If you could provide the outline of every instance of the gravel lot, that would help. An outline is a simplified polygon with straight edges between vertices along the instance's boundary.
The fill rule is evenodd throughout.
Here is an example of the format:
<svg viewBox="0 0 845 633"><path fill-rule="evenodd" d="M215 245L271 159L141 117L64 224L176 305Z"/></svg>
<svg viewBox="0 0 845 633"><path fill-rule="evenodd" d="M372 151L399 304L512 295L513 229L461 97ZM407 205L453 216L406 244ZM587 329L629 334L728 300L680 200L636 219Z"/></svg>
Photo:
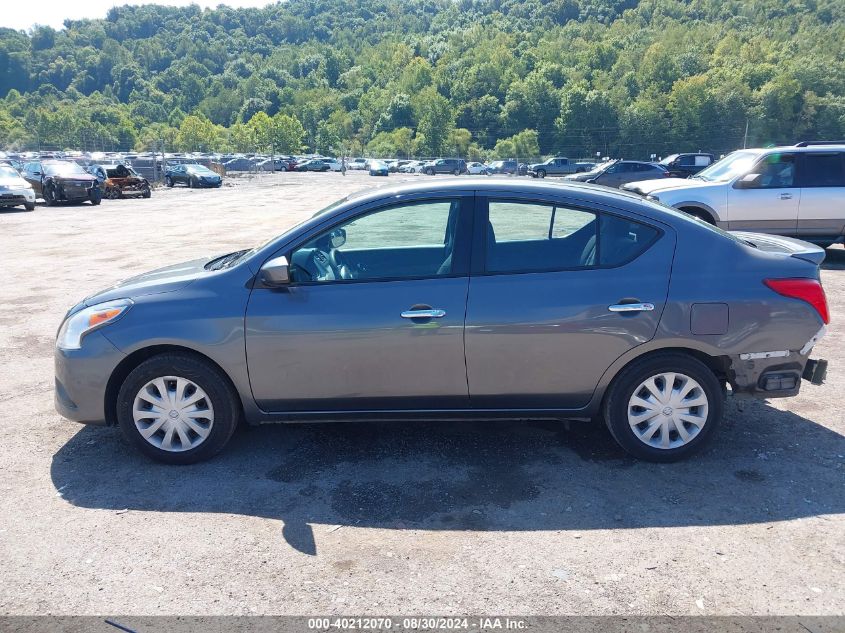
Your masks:
<svg viewBox="0 0 845 633"><path fill-rule="evenodd" d="M619 451L603 428L586 424L518 423L444 423L275 426L240 431L220 458L194 467L167 467L146 461L112 428L88 428L61 419L53 409L53 336L66 309L83 297L122 278L192 257L229 251L262 242L344 194L386 182L355 172L348 174L280 174L233 178L220 190L158 189L150 200L103 201L102 205L0 212L0 246L3 280L0 298L0 614L487 614L842 614L845 609L845 421L841 410L845 387L845 250L831 248L822 274L833 316L831 331L814 354L832 361L826 386L809 386L793 400L729 405L726 425L708 452L686 463L662 465L635 462Z"/></svg>

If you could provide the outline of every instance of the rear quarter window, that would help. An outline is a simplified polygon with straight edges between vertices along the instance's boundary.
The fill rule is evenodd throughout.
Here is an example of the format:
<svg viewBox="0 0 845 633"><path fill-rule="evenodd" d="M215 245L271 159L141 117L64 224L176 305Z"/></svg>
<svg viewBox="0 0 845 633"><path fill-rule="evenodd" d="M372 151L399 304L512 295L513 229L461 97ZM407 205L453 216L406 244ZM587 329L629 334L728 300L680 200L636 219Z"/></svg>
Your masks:
<svg viewBox="0 0 845 633"><path fill-rule="evenodd" d="M599 264L603 266L618 266L633 260L647 250L654 242L659 234L658 230L649 226L617 216L602 214L600 219L599 236L600 243L599 252Z"/></svg>

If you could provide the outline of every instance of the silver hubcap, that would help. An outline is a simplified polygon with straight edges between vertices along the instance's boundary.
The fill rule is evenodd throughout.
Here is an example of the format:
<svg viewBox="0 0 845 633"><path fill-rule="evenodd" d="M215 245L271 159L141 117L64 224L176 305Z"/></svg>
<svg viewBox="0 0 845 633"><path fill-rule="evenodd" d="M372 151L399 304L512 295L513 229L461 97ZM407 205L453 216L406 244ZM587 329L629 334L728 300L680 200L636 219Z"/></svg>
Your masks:
<svg viewBox="0 0 845 633"><path fill-rule="evenodd" d="M134 400L133 409L133 416L136 428L144 439L155 447L170 452L181 452L197 447L206 440L212 429L214 418L213 406L205 391L189 379L173 376L163 376L150 381L140 389Z"/></svg>
<svg viewBox="0 0 845 633"><path fill-rule="evenodd" d="M636 437L645 444L658 449L671 449L680 447L692 441L701 431L708 417L708 399L701 385L693 379L683 374L667 372L650 377L634 390L628 405L628 422Z"/></svg>

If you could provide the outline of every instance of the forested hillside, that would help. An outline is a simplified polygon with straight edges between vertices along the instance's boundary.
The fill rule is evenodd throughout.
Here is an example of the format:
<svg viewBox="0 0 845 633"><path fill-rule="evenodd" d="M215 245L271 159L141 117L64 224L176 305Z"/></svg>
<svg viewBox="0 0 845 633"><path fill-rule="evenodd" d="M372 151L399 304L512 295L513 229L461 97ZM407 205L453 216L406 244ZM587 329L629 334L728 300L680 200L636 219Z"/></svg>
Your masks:
<svg viewBox="0 0 845 633"><path fill-rule="evenodd" d="M0 28L0 148L146 149L162 139L168 149L234 151L313 149L388 154L496 156L561 153L571 156L611 155L632 158L701 149L720 153L742 145L747 123L749 145L845 136L845 0L291 0L262 9L135 7L113 8L104 20L69 21L62 31L40 26L28 34Z"/></svg>

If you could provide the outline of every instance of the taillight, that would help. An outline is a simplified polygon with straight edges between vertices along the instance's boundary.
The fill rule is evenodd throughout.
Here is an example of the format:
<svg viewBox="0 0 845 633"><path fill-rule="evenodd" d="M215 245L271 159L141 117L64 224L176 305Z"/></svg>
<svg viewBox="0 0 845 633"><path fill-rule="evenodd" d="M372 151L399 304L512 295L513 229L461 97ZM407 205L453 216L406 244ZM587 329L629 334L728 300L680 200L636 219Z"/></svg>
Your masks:
<svg viewBox="0 0 845 633"><path fill-rule="evenodd" d="M810 304L818 313L826 325L830 320L828 307L825 292L819 280L804 278L793 278L791 279L768 279L764 280L765 285L779 294L784 296L801 300Z"/></svg>

